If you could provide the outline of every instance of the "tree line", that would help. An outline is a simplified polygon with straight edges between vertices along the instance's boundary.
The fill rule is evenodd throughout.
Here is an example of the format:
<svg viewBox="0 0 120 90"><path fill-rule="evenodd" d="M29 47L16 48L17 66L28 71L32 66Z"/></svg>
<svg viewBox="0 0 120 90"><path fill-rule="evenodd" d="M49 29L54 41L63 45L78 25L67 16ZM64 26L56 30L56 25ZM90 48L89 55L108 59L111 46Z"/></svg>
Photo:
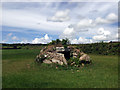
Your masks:
<svg viewBox="0 0 120 90"><path fill-rule="evenodd" d="M90 54L94 54L107 55L119 55L120 51L120 46L119 42L115 42L109 43L100 42L98 43L86 44L82 44L76 45L77 48L82 50L84 52Z"/></svg>
<svg viewBox="0 0 120 90"><path fill-rule="evenodd" d="M60 44L64 46L65 48L69 45L74 46L84 52L88 54L94 54L109 55L119 55L120 51L120 46L119 42L111 42L107 43L103 42L96 43L86 44L70 44L70 41L67 39L63 39L61 40L57 39L55 40L51 40L53 41L47 44L29 44L31 43L23 44L4 44L6 43L2 44L2 48L7 48L11 47L16 48L14 49L21 48L26 46L30 46L34 47L38 46L36 47L42 46L53 45Z"/></svg>

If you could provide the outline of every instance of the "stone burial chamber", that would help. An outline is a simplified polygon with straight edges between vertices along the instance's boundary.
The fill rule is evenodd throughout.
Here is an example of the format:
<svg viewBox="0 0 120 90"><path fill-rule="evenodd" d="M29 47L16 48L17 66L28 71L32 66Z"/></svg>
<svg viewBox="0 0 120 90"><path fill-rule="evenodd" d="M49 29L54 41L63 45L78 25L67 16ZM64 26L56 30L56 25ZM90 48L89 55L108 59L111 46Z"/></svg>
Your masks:
<svg viewBox="0 0 120 90"><path fill-rule="evenodd" d="M64 54L65 59L70 59L70 49L68 48L60 47L56 47L56 52L59 53Z"/></svg>
<svg viewBox="0 0 120 90"><path fill-rule="evenodd" d="M39 54L38 56L37 54L35 61L39 63L45 63L49 64L56 63L60 65L68 65L68 59L69 61L71 57L74 58L79 58L79 61L81 61L81 63L90 63L91 62L90 57L86 54L82 52L78 49L74 48L76 47L71 46L67 46L66 48L62 46L57 46L51 45L49 46L48 46L42 49L41 50Z"/></svg>

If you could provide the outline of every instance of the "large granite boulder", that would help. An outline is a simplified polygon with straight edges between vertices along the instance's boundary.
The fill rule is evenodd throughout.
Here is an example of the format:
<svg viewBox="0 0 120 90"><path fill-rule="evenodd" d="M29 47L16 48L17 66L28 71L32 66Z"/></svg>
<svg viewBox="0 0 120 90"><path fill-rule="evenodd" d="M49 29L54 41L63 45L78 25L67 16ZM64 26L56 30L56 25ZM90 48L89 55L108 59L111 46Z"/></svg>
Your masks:
<svg viewBox="0 0 120 90"><path fill-rule="evenodd" d="M78 59L82 62L80 63L89 63L87 64L91 63L91 61L90 56L84 53L81 53L81 57Z"/></svg>
<svg viewBox="0 0 120 90"><path fill-rule="evenodd" d="M47 60L46 59L42 62L44 63L51 64L53 62L49 60Z"/></svg>
<svg viewBox="0 0 120 90"><path fill-rule="evenodd" d="M56 52L64 52L65 50L65 48L63 47L56 47Z"/></svg>
<svg viewBox="0 0 120 90"><path fill-rule="evenodd" d="M50 60L54 61L55 60L60 60L58 61L65 63L63 64L67 65L67 61L64 56L64 54L60 53L55 53L57 52L51 53L52 52L47 52L47 56L51 57L50 58ZM59 64L59 63L58 62L58 64Z"/></svg>
<svg viewBox="0 0 120 90"><path fill-rule="evenodd" d="M64 47L57 47L55 51L55 47L49 46L50 47L46 47L41 50L39 55L37 55L36 60L36 62L41 62L49 64L54 63L56 63L62 65L64 64L67 65L67 59L66 61L65 57L63 53L57 53L60 52L64 52L65 51Z"/></svg>
<svg viewBox="0 0 120 90"><path fill-rule="evenodd" d="M63 61L53 58L51 61L53 62L51 63L56 63L60 65L63 65Z"/></svg>

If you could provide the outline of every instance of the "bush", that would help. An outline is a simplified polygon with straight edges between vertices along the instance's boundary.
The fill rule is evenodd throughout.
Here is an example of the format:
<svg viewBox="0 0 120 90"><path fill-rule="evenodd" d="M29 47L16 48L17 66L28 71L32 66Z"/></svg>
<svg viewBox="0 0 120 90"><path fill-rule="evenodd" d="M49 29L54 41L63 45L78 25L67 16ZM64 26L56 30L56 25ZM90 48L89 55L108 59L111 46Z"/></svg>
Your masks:
<svg viewBox="0 0 120 90"><path fill-rule="evenodd" d="M71 43L70 42L66 37L66 39L62 39L62 45L66 45Z"/></svg>
<svg viewBox="0 0 120 90"><path fill-rule="evenodd" d="M85 53L90 54L95 54L108 55L118 55L119 48L120 44L118 43L107 43L101 42L99 43L86 44L82 44L76 45L76 48L81 50Z"/></svg>
<svg viewBox="0 0 120 90"><path fill-rule="evenodd" d="M75 66L80 66L80 63L79 58L75 58L71 57L68 61L68 65Z"/></svg>
<svg viewBox="0 0 120 90"><path fill-rule="evenodd" d="M44 58L45 59L44 55L39 56L41 57L37 57L35 61L38 63L43 63Z"/></svg>

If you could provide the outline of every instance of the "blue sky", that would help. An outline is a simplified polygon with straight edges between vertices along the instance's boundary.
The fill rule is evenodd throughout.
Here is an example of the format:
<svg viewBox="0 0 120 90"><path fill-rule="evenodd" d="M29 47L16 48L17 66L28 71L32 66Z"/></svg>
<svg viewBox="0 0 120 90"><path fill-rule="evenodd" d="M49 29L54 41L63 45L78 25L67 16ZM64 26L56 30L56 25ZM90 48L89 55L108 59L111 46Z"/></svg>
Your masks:
<svg viewBox="0 0 120 90"><path fill-rule="evenodd" d="M92 43L102 41L116 41L118 37L118 24L117 26L118 20L118 3L116 2L3 2L2 5L2 42L7 43L48 43L52 40L59 38L59 39L68 38L72 44L87 43Z"/></svg>

